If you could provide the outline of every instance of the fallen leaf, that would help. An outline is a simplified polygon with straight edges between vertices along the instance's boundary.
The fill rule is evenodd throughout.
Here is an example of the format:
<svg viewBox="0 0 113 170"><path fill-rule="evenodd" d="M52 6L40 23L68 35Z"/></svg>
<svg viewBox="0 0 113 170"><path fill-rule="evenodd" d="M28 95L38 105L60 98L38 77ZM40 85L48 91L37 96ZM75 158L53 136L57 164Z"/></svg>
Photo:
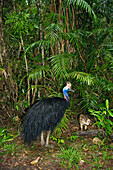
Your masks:
<svg viewBox="0 0 113 170"><path fill-rule="evenodd" d="M15 166L19 165L18 161L17 163L16 161Z"/></svg>
<svg viewBox="0 0 113 170"><path fill-rule="evenodd" d="M93 157L90 155L87 157L91 159Z"/></svg>
<svg viewBox="0 0 113 170"><path fill-rule="evenodd" d="M25 149L25 153L27 154L28 153Z"/></svg>
<svg viewBox="0 0 113 170"><path fill-rule="evenodd" d="M82 148L86 151L88 151L88 148Z"/></svg>
<svg viewBox="0 0 113 170"><path fill-rule="evenodd" d="M12 160L11 159L11 158L7 158L6 161Z"/></svg>
<svg viewBox="0 0 113 170"><path fill-rule="evenodd" d="M79 164L80 162L81 166L84 162L84 160L80 160Z"/></svg>
<svg viewBox="0 0 113 170"><path fill-rule="evenodd" d="M88 154L85 153L84 155L86 156Z"/></svg>
<svg viewBox="0 0 113 170"><path fill-rule="evenodd" d="M40 157L36 157L38 158L36 159L29 163L31 164L35 164L39 161Z"/></svg>

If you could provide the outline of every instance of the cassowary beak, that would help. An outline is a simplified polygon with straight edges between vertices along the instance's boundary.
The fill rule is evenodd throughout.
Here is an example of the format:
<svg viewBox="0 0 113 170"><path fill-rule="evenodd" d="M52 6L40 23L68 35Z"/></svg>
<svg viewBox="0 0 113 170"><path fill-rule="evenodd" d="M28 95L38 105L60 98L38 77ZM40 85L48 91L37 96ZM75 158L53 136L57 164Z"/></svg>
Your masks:
<svg viewBox="0 0 113 170"><path fill-rule="evenodd" d="M75 91L70 88L69 89L69 90L69 91L73 92Z"/></svg>

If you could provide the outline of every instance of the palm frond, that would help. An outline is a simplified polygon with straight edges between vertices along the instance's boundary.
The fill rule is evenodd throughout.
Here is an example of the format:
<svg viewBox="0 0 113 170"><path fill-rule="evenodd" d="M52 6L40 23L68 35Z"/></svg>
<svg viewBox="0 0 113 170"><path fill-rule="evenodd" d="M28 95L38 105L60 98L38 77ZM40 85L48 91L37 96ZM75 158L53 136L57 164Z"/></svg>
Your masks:
<svg viewBox="0 0 113 170"><path fill-rule="evenodd" d="M39 79L37 80L41 80L41 78L46 77L46 73L48 75L50 75L51 71L48 65L44 66L40 65L42 66L37 66L37 69L36 70L32 70L34 71L29 74L29 79L31 80L32 79L33 80L37 78Z"/></svg>
<svg viewBox="0 0 113 170"><path fill-rule="evenodd" d="M75 3L77 7L81 7L83 9L87 12L88 12L88 13L91 17L93 15L96 22L96 16L94 12L90 6L86 1L82 0L64 0L64 6L66 7L72 4L73 4L74 7Z"/></svg>
<svg viewBox="0 0 113 170"><path fill-rule="evenodd" d="M95 82L95 77L94 77L90 74L87 73L74 71L73 73L72 71L69 75L71 76L69 77L76 78L77 80L81 80L80 81L85 83L89 85L93 85Z"/></svg>
<svg viewBox="0 0 113 170"><path fill-rule="evenodd" d="M50 43L51 44L53 43L49 40L39 40L41 41L37 41L29 45L26 49L24 55L25 56L28 51L29 50L36 46L36 47L41 48L43 44L45 46L47 47L45 48L49 47Z"/></svg>
<svg viewBox="0 0 113 170"><path fill-rule="evenodd" d="M51 60L52 68L57 78L59 76L64 78L69 77L69 74L68 73L70 69L70 61L74 55L72 54L66 53L62 53L64 54L55 55L51 57L49 57L49 60Z"/></svg>
<svg viewBox="0 0 113 170"><path fill-rule="evenodd" d="M57 35L59 31L60 32L63 32L63 27L62 23L59 23L55 24L57 23L53 23L51 24L47 27L45 29L47 32L46 37L48 38L52 36L54 36L54 34Z"/></svg>

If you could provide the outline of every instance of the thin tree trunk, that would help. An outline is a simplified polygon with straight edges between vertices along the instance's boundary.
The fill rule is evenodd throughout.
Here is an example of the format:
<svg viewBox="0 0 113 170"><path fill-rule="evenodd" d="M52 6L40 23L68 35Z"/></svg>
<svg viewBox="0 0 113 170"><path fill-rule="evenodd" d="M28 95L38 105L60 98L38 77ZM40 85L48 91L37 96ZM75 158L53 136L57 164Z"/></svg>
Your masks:
<svg viewBox="0 0 113 170"><path fill-rule="evenodd" d="M42 61L43 67L45 65L45 61L44 50L44 45L42 43Z"/></svg>
<svg viewBox="0 0 113 170"><path fill-rule="evenodd" d="M19 56L21 51L21 42L19 45L18 56L18 58L19 60Z"/></svg>
<svg viewBox="0 0 113 170"><path fill-rule="evenodd" d="M31 0L28 0L28 3L30 8L29 9L31 14Z"/></svg>
<svg viewBox="0 0 113 170"><path fill-rule="evenodd" d="M61 8L62 0L59 0L59 13L58 18L59 22L61 22L60 18L61 12Z"/></svg>
<svg viewBox="0 0 113 170"><path fill-rule="evenodd" d="M35 83L35 88L33 94L32 102L31 102L33 105L35 97L37 90L37 86L38 80L36 78Z"/></svg>
<svg viewBox="0 0 113 170"><path fill-rule="evenodd" d="M67 6L66 11L66 27L67 27L66 31L68 34L69 30L69 11ZM69 52L69 41L67 40L66 44L67 52Z"/></svg>
<svg viewBox="0 0 113 170"><path fill-rule="evenodd" d="M66 11L66 20L67 32L69 32L69 11L67 6Z"/></svg>
<svg viewBox="0 0 113 170"><path fill-rule="evenodd" d="M28 90L27 96L28 98L28 102L30 105L30 84L28 76L28 67L27 58L25 54L24 58L25 57L26 70L27 74L27 78ZM21 34L21 42L23 49L24 53L25 51L25 49L23 39Z"/></svg>
<svg viewBox="0 0 113 170"><path fill-rule="evenodd" d="M100 59L102 63L103 66L105 64L101 54L100 54L97 43L96 43L93 32L91 36L92 40L92 41L95 47L96 48L99 55ZM110 74L106 73L106 76L109 81L110 81L109 75ZM92 24L91 22L90 29L92 33ZM107 68L106 67L106 69L107 69Z"/></svg>
<svg viewBox="0 0 113 170"><path fill-rule="evenodd" d="M3 64L2 51L2 47L1 49L2 43L2 39L1 41L2 37L2 10L3 0L1 0L0 5L0 59L2 66Z"/></svg>
<svg viewBox="0 0 113 170"><path fill-rule="evenodd" d="M74 28L74 12L73 5L71 6L72 10L72 20L71 27L73 31Z"/></svg>
<svg viewBox="0 0 113 170"><path fill-rule="evenodd" d="M84 67L86 73L88 73L88 72L84 58L83 51L81 45L79 41L79 40L78 38L78 43L79 47L78 52L79 52L79 56L81 59L83 63ZM75 24L77 30L78 28L78 21L76 15L76 9L75 12Z"/></svg>
<svg viewBox="0 0 113 170"><path fill-rule="evenodd" d="M38 24L40 24L39 27L39 36L41 42L43 39L42 25L42 15L41 10L42 2L43 1L39 0L39 3L36 4L39 12L40 23ZM44 51L44 47L43 42L41 47L42 57L42 61L43 67L45 64L45 60Z"/></svg>
<svg viewBox="0 0 113 170"><path fill-rule="evenodd" d="M53 47L50 45L52 56L54 56L55 55Z"/></svg>
<svg viewBox="0 0 113 170"><path fill-rule="evenodd" d="M56 5L55 0L54 1L54 11L56 14Z"/></svg>
<svg viewBox="0 0 113 170"><path fill-rule="evenodd" d="M1 63L3 66L3 61L2 54L5 58L5 62L6 61L5 50L5 46L3 38L3 34L2 23L2 12L3 0L1 0L0 5L0 57ZM2 53L3 50L3 55Z"/></svg>
<svg viewBox="0 0 113 170"><path fill-rule="evenodd" d="M63 15L63 12L61 4L62 6L62 0L59 0L59 12L58 19L58 23L62 23L63 22L61 18L61 15ZM61 51L60 49L59 53L62 52L64 53L64 41L61 37L60 42L61 40ZM58 43L59 48L60 46L58 41Z"/></svg>
<svg viewBox="0 0 113 170"><path fill-rule="evenodd" d="M53 3L51 1L50 6L50 11L52 14L53 10Z"/></svg>
<svg viewBox="0 0 113 170"><path fill-rule="evenodd" d="M77 31L78 28L78 22L76 12L76 7L74 11L75 21L75 25Z"/></svg>
<svg viewBox="0 0 113 170"><path fill-rule="evenodd" d="M81 59L83 63L84 67L86 73L88 73L88 72L85 61L83 55L82 48L79 42L78 42L80 49L80 51L78 48L79 56Z"/></svg>
<svg viewBox="0 0 113 170"><path fill-rule="evenodd" d="M1 47L0 55L1 59L0 57L1 62L5 69L4 72L3 72L6 79L4 80L5 82L6 87L8 90L7 92L10 100L13 104L15 100L14 95L15 91L13 81L12 81L10 73L11 71L10 67L8 66L7 59L7 54L4 41L4 37L2 25L2 12L3 0L1 0L0 9L0 47L1 45L0 49ZM3 59L2 57L3 55Z"/></svg>
<svg viewBox="0 0 113 170"><path fill-rule="evenodd" d="M1 49L2 45L2 19L1 12L2 8L1 10L1 4L0 7L0 59L2 66L3 64L2 51L2 47Z"/></svg>
<svg viewBox="0 0 113 170"><path fill-rule="evenodd" d="M15 7L15 2L16 1L12 0L13 8L14 12L16 8Z"/></svg>

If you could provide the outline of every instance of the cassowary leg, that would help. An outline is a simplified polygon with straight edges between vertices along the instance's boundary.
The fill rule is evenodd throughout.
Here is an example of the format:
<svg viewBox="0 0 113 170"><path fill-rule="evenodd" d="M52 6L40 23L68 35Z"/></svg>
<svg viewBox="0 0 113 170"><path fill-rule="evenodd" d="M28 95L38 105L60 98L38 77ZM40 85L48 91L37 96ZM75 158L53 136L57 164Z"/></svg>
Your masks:
<svg viewBox="0 0 113 170"><path fill-rule="evenodd" d="M83 132L83 125L81 123L81 129Z"/></svg>
<svg viewBox="0 0 113 170"><path fill-rule="evenodd" d="M41 145L44 145L45 144L43 132L41 134Z"/></svg>
<svg viewBox="0 0 113 170"><path fill-rule="evenodd" d="M47 132L46 145L44 146L48 147L49 142L49 138L51 131L49 131Z"/></svg>
<svg viewBox="0 0 113 170"><path fill-rule="evenodd" d="M87 125L85 125L85 130L87 130Z"/></svg>

